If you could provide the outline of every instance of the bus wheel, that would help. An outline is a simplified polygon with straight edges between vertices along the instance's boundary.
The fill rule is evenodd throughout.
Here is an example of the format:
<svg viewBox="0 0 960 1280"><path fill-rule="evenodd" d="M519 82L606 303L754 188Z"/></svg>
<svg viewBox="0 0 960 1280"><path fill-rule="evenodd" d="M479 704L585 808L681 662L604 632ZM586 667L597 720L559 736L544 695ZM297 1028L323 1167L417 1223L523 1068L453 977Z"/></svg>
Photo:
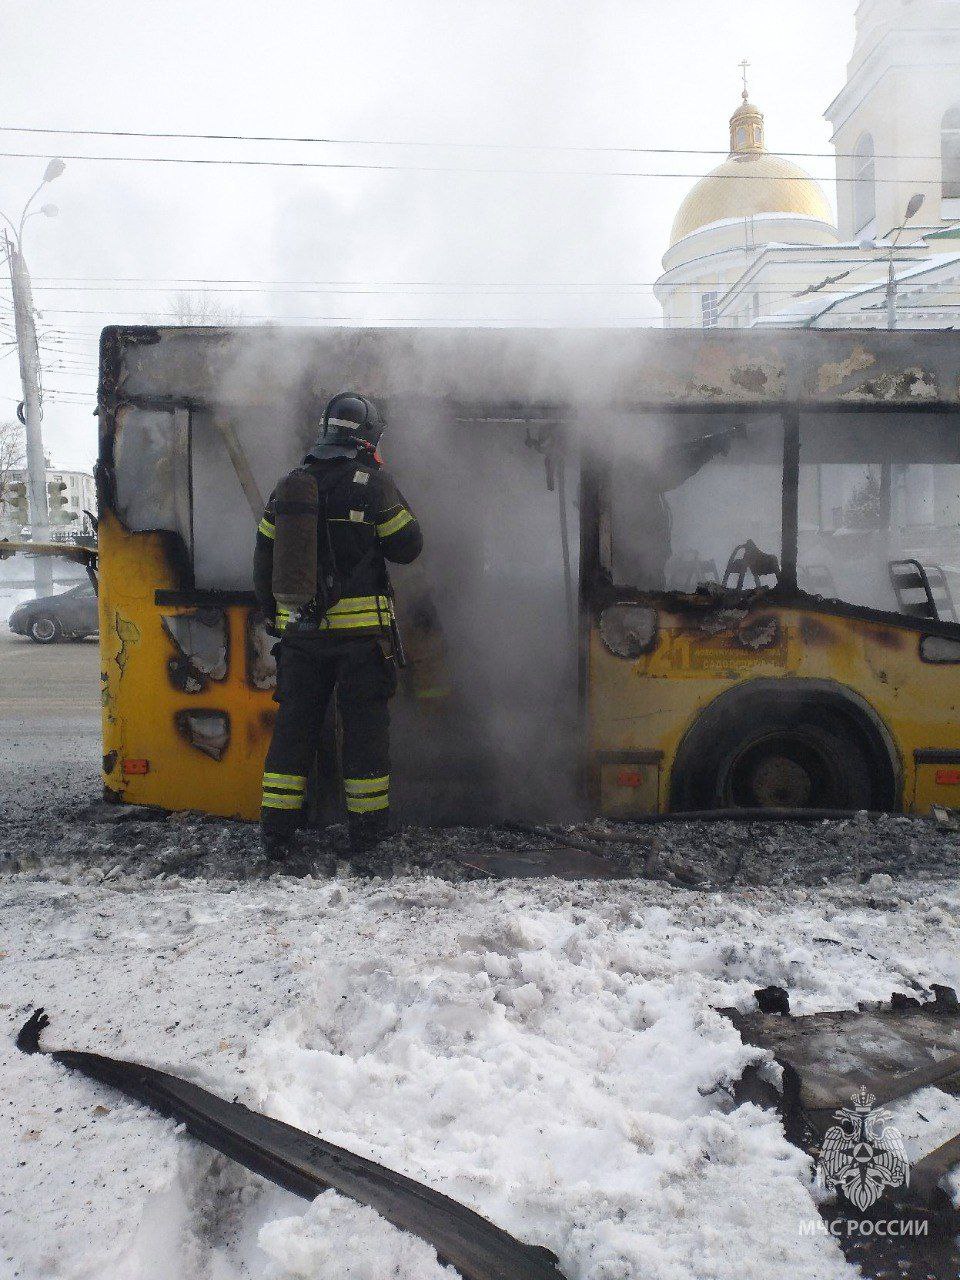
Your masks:
<svg viewBox="0 0 960 1280"><path fill-rule="evenodd" d="M872 723L867 713L823 682L814 687L812 682L784 683L772 690L768 681L756 681L758 687L740 686L705 709L684 738L675 760L671 789L671 808L675 811L721 809L890 809L896 806L896 772L882 730Z"/></svg>
<svg viewBox="0 0 960 1280"><path fill-rule="evenodd" d="M778 733L764 733L762 737L737 744L726 766L718 776L714 803L721 808L817 809L862 808L870 806L870 781L865 760L857 744L841 732L813 724L796 726Z"/></svg>

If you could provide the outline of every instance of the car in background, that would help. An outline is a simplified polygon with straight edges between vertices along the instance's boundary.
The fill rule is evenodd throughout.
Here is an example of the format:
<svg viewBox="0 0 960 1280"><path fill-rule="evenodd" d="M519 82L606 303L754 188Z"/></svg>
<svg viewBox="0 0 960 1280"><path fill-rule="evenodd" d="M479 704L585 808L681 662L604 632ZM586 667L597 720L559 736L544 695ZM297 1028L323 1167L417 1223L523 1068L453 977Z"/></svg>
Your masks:
<svg viewBox="0 0 960 1280"><path fill-rule="evenodd" d="M98 607L96 592L92 582L84 581L64 592L27 601L18 606L9 617L8 626L12 632L30 637L36 643L47 644L62 640L80 640L97 633L99 628Z"/></svg>

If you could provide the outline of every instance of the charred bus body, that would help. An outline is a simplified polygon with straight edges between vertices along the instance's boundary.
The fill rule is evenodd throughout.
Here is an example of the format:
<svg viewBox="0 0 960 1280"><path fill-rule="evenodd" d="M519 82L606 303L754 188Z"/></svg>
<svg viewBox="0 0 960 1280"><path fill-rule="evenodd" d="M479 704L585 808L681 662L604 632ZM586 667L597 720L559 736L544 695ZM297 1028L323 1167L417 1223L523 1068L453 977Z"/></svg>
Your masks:
<svg viewBox="0 0 960 1280"><path fill-rule="evenodd" d="M621 817L706 808L880 808L922 812L960 796L960 630L954 604L960 584L960 348L950 333L161 329L112 327L102 334L99 406L100 587L105 787L113 799L253 818L273 711L271 646L249 592L252 536L266 492L302 457L326 398L350 386L387 407L387 460L424 523L428 547L422 567L396 582L410 661L395 714L396 773L404 816L472 820L509 814L559 816L578 807ZM336 761L335 726L325 761Z"/></svg>

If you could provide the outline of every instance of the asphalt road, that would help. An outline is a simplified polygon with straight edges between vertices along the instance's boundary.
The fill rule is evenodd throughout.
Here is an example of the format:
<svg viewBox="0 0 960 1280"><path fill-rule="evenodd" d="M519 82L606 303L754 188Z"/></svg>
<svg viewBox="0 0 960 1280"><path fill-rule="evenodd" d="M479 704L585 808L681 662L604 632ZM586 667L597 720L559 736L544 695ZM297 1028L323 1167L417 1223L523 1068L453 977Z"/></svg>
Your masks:
<svg viewBox="0 0 960 1280"><path fill-rule="evenodd" d="M15 635L0 623L0 722L82 716L99 725L99 643L95 640L38 645L26 637Z"/></svg>
<svg viewBox="0 0 960 1280"><path fill-rule="evenodd" d="M8 631L5 624L0 624L0 815L17 817L67 811L100 798L99 764L101 749L99 646L95 640L42 646Z"/></svg>

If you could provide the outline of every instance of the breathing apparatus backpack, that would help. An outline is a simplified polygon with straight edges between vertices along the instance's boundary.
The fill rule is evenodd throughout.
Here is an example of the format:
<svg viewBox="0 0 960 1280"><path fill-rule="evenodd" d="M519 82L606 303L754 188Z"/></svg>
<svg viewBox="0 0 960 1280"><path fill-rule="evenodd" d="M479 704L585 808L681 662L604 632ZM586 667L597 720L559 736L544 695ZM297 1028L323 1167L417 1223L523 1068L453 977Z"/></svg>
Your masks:
<svg viewBox="0 0 960 1280"><path fill-rule="evenodd" d="M327 508L328 494L345 479L345 469L337 467L319 478L309 468L298 468L283 479L276 489L272 591L278 607L289 612L292 619L317 625L329 610L342 599L348 586L376 557L379 549L376 542L344 579L340 572L331 539Z"/></svg>

